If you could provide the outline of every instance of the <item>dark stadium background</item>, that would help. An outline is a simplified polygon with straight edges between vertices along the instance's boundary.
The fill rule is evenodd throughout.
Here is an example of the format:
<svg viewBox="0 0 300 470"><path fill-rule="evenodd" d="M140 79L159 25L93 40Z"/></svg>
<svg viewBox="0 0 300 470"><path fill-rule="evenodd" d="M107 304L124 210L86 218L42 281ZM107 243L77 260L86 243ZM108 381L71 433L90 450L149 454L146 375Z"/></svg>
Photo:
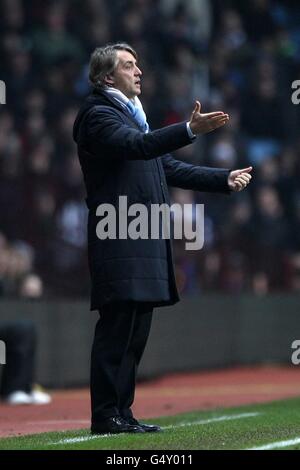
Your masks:
<svg viewBox="0 0 300 470"><path fill-rule="evenodd" d="M87 266L85 193L75 145L72 139L72 127L78 109L89 91L88 74L89 57L94 48L109 42L126 41L138 51L143 72L141 98L152 129L189 118L196 99L201 100L203 112L222 110L230 115L230 122L223 128L198 139L196 143L177 152L176 157L194 164L231 168L253 167L253 178L246 191L228 196L171 189L172 202L205 204L205 241L203 249L194 252L185 250L185 240L174 242L176 277L182 301L155 314L150 338L139 370L141 379L156 377L168 373L264 364L285 364L297 374L297 368L291 364L292 344L299 336L300 248L300 103L300 90L291 88L300 78L300 1L262 0L85 0L38 1L34 0L0 0L0 80L6 83L6 104L0 104L0 323L27 319L34 322L38 336L36 383L53 388L85 386L89 383L90 350L97 313L89 313L90 280Z"/></svg>
<svg viewBox="0 0 300 470"><path fill-rule="evenodd" d="M229 125L179 152L178 158L198 164L235 168L254 165L253 182L245 193L228 197L172 190L173 201L205 203L205 249L195 253L184 251L184 242L176 242L175 251L177 278L181 293L185 295L213 292L266 294L274 292L300 292L300 221L299 152L300 106L291 104L292 82L300 77L300 4L296 1L246 0L242 1L108 0L67 1L2 0L0 21L1 47L0 79L5 81L7 89L7 105L0 105L0 296L6 298L18 297L69 298L87 297L89 292L85 234L86 212L82 179L72 135L72 126L77 109L88 91L87 68L90 53L96 46L123 39L137 49L143 71L142 100L153 128L189 118L195 98L200 99L204 111L222 109L232 116Z"/></svg>

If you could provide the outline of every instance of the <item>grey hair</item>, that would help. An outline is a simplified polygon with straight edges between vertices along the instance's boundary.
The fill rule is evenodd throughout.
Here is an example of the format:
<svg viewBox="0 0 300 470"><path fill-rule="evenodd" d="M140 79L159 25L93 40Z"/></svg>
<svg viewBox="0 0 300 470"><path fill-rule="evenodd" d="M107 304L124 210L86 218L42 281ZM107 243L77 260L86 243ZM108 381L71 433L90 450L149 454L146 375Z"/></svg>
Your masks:
<svg viewBox="0 0 300 470"><path fill-rule="evenodd" d="M137 61L137 53L131 46L126 43L116 43L114 44L109 44L105 46L96 48L91 55L89 67L89 79L92 85L97 88L103 88L105 85L105 77L110 74L114 71L116 67L118 62L117 53L118 50L124 50L130 52L134 57Z"/></svg>

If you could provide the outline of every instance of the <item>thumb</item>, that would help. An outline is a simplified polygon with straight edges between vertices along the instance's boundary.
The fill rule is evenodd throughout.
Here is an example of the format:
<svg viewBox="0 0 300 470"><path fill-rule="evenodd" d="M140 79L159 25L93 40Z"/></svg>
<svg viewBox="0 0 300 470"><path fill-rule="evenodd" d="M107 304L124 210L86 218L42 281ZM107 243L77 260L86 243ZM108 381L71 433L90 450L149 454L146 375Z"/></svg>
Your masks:
<svg viewBox="0 0 300 470"><path fill-rule="evenodd" d="M252 171L253 167L250 166L250 167L243 169L239 170L240 175L242 173L250 173Z"/></svg>
<svg viewBox="0 0 300 470"><path fill-rule="evenodd" d="M194 107L193 113L197 113L196 112L200 113L201 109L201 103L198 101L196 101L195 104L195 109Z"/></svg>

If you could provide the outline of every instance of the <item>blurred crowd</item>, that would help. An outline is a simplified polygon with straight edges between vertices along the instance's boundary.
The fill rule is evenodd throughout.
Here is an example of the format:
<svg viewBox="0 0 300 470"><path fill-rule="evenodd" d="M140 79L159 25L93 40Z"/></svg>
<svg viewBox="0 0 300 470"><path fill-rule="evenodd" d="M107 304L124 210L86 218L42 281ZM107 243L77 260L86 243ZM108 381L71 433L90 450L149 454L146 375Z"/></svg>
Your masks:
<svg viewBox="0 0 300 470"><path fill-rule="evenodd" d="M175 241L174 251L178 285L183 294L216 291L233 293L252 292L260 295L277 291L300 292L300 136L300 106L292 103L292 82L300 78L300 5L298 1L254 0L233 1L219 0L68 0L40 2L36 0L2 0L0 23L1 80L6 82L6 105L0 105L0 296L36 297L84 297L90 292L86 250L86 217L85 193L75 145L72 139L72 127L78 108L89 91L87 76L89 56L96 46L116 41L126 41L137 50L143 74L141 98L152 129L189 118L195 99L201 100L203 112L220 109L231 115L230 123L221 130L198 139L196 144L178 151L175 157L194 164L231 168L253 167L253 182L244 193L227 196L171 189L173 203L205 203L205 243L202 251L186 252L184 242Z"/></svg>

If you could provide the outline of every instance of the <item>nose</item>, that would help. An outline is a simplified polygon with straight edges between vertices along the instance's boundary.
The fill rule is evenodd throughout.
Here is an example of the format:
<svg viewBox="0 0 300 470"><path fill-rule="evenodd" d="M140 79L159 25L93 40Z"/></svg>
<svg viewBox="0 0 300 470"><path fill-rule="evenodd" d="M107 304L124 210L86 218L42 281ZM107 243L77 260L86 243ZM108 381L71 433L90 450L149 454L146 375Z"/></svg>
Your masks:
<svg viewBox="0 0 300 470"><path fill-rule="evenodd" d="M135 75L141 76L142 75L142 71L136 66Z"/></svg>

